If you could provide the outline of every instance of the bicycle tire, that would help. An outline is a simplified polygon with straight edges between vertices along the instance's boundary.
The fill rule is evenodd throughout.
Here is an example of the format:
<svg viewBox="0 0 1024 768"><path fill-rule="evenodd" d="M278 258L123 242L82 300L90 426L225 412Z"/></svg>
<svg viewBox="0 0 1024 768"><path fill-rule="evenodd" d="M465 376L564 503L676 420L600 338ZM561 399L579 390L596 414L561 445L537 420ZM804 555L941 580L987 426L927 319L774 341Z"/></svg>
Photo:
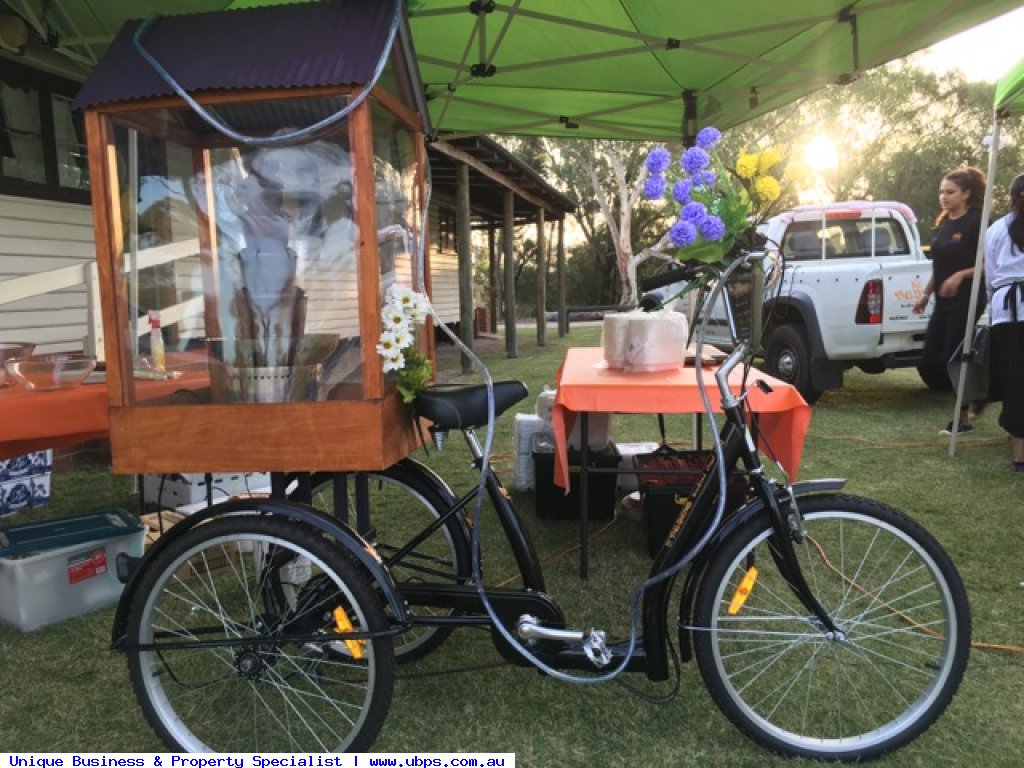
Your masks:
<svg viewBox="0 0 1024 768"><path fill-rule="evenodd" d="M383 632L389 627L380 600L363 571L351 557L309 526L263 516L242 514L211 521L186 532L147 568L132 605L128 625L128 661L131 684L147 720L170 750L197 752L289 752L365 751L373 742L389 709L394 683L394 658L389 635L354 641L335 640L337 630ZM301 586L317 578L330 589L301 596ZM156 642L157 649L139 649Z"/></svg>
<svg viewBox="0 0 1024 768"><path fill-rule="evenodd" d="M795 548L811 590L846 637L831 639L789 587L770 554L774 536L767 516L759 516L738 529L714 555L698 591L693 636L696 655L703 679L716 705L748 738L778 753L820 759L853 761L877 758L914 740L940 716L956 692L966 669L970 640L970 614L965 589L952 561L930 534L900 511L871 500L839 494L809 496L799 502L807 538ZM737 594L751 564L759 571L743 602ZM730 616L730 603L739 610Z"/></svg>
<svg viewBox="0 0 1024 768"><path fill-rule="evenodd" d="M412 468L396 465L380 472L368 472L369 503L372 531L371 542L389 568L399 590L407 583L465 584L470 578L472 566L468 537L460 515L450 516L436 532L404 556L397 555L401 547L455 504L455 497L445 498L430 484L416 477ZM455 631L453 626L425 626L420 625L394 637L395 657L401 664L422 658L438 648ZM332 475L318 474L311 479L313 506L331 514L334 508ZM409 604L411 616L448 616L457 614L454 609L444 610ZM349 509L355 510L354 483L349 482Z"/></svg>

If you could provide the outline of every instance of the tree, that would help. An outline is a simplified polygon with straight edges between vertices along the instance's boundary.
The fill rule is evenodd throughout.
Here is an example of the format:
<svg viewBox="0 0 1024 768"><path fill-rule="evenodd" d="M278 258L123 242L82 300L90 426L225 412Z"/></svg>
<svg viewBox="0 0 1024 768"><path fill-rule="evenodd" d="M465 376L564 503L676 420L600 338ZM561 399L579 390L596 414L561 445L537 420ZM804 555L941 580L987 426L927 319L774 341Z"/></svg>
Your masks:
<svg viewBox="0 0 1024 768"><path fill-rule="evenodd" d="M838 166L824 175L823 181L831 199L891 199L906 203L918 214L925 241L938 211L937 188L944 173L971 163L985 169L988 158L982 140L991 131L992 84L967 82L959 73L939 75L919 68L912 59L869 70L851 84L832 86L771 113L762 115L726 132L719 151L723 158L735 158L740 148L754 150L774 146L787 148L790 159L787 175L793 183L775 208L780 211L797 204L812 182L811 170L802 163L803 147L818 134L830 134L841 152ZM640 202L645 156L652 145L645 142L627 142L535 139L522 142L524 154L538 164L543 154L554 183L581 203L574 217L588 245L574 250L573 257L590 259L588 266L598 268L604 255L614 252L619 304L627 305L635 301L637 270L670 223L671 209ZM1004 211L1009 180L1024 169L1024 121L1009 121L1004 125L999 177L992 180L996 215ZM682 146L668 147L675 155Z"/></svg>

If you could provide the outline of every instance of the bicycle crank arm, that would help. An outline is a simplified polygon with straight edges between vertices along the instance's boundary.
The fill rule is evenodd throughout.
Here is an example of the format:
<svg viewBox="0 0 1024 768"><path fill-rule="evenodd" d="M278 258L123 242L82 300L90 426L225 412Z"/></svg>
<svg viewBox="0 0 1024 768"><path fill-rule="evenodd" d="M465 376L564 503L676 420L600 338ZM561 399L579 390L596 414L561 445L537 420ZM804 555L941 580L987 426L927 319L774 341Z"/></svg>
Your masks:
<svg viewBox="0 0 1024 768"><path fill-rule="evenodd" d="M593 665L599 668L607 666L612 661L612 655L606 644L606 635L604 631L592 628L588 630L574 630L543 626L536 617L527 614L520 617L517 629L519 637L530 643L539 640L547 640L581 644L583 652Z"/></svg>

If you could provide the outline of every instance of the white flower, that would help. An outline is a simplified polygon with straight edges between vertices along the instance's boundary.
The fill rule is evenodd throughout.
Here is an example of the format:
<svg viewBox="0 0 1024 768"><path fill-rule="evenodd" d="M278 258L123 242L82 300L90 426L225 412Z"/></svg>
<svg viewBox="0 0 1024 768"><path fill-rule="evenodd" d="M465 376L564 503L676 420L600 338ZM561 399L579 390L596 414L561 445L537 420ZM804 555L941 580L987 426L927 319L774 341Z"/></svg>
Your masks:
<svg viewBox="0 0 1024 768"><path fill-rule="evenodd" d="M424 321L429 311L430 303L426 296L396 283L388 288L381 314L382 330L376 349L378 353L383 359L383 372L400 371L405 367L406 362L402 351L412 346L415 340L415 330L414 326Z"/></svg>
<svg viewBox="0 0 1024 768"><path fill-rule="evenodd" d="M389 331L385 331L381 333L378 344L376 346L376 350L378 354L385 358L390 358L397 354L400 355L400 349L396 341L395 333Z"/></svg>
<svg viewBox="0 0 1024 768"><path fill-rule="evenodd" d="M405 367L405 359L403 354L399 351L394 356L384 356L383 372L399 371Z"/></svg>
<svg viewBox="0 0 1024 768"><path fill-rule="evenodd" d="M409 315L411 320L415 323L420 323L424 321L429 313L430 309L430 303L428 299L425 295L418 293L413 293L413 300L409 309Z"/></svg>
<svg viewBox="0 0 1024 768"><path fill-rule="evenodd" d="M401 331L408 330L409 326L410 318L402 311L401 307L388 304L384 309L382 315L382 319L385 330L395 333Z"/></svg>
<svg viewBox="0 0 1024 768"><path fill-rule="evenodd" d="M414 338L411 332L407 329L402 329L395 332L394 335L395 344L399 349L404 350L413 344Z"/></svg>
<svg viewBox="0 0 1024 768"><path fill-rule="evenodd" d="M414 292L410 289L402 285L395 283L390 286L388 290L387 300L388 304L394 304L403 307L403 309L412 305L414 301Z"/></svg>

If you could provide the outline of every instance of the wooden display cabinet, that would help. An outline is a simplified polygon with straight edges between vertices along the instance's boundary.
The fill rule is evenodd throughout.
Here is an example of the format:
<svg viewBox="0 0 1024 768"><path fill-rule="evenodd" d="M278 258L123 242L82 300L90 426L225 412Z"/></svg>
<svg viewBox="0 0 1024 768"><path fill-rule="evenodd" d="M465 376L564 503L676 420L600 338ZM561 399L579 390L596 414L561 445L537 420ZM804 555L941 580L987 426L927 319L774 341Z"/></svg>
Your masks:
<svg viewBox="0 0 1024 768"><path fill-rule="evenodd" d="M420 116L400 97L379 85L347 118L310 138L283 146L256 146L226 137L177 97L134 98L89 105L85 112L103 322L114 470L129 473L382 469L415 448L413 424L376 352L384 293L390 283L419 284L414 251L422 235L424 134ZM334 115L359 92L359 86L204 91L196 99L241 133L262 138ZM156 312L165 349L165 373L154 369L160 354L147 317ZM181 386L154 396L151 378L173 376ZM421 328L418 345L433 358L433 343ZM382 81L393 85L398 75L391 72Z"/></svg>

